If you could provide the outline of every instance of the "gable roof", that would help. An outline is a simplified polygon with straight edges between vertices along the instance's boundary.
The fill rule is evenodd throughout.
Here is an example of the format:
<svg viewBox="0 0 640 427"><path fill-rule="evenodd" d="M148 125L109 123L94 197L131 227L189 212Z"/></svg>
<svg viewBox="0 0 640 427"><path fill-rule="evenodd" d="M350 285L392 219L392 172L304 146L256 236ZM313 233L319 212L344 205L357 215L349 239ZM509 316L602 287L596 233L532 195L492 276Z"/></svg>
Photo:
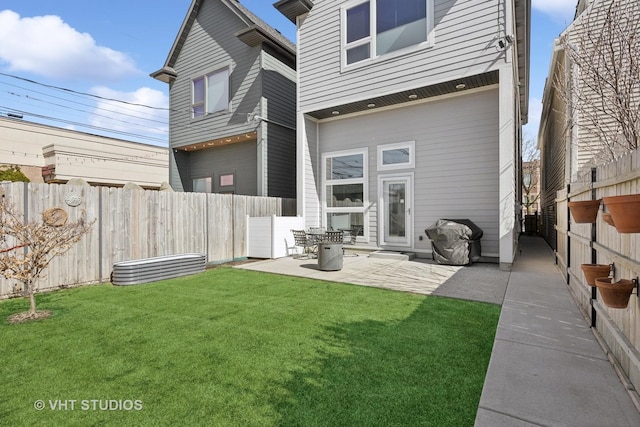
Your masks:
<svg viewBox="0 0 640 427"><path fill-rule="evenodd" d="M216 0L226 6L246 23L247 28L234 34L241 40L251 46L254 46L260 43L265 43L286 55L294 58L296 54L296 49L295 45L278 31L270 26L244 6L237 0ZM168 83L177 76L174 66L201 7L205 0L193 0L166 60L164 65L161 69L150 74L154 78Z"/></svg>

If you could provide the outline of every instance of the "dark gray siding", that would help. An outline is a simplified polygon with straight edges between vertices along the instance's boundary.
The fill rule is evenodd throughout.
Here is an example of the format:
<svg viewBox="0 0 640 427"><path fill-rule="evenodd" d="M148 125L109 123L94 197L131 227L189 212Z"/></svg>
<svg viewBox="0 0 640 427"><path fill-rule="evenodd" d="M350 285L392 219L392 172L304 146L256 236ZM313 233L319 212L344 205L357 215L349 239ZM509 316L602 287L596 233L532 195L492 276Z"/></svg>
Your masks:
<svg viewBox="0 0 640 427"><path fill-rule="evenodd" d="M296 198L296 96L295 71L289 66L280 61L270 53L265 51L263 55L263 67L262 76L263 96L266 102L266 114L268 121L266 134L267 138L267 174L268 196L291 198Z"/></svg>
<svg viewBox="0 0 640 427"><path fill-rule="evenodd" d="M192 178L212 177L214 185L213 190L215 192L225 191L219 187L219 179L220 175L235 173L235 185L233 191L236 194L249 195L257 195L257 170L256 166L257 158L256 141L249 141L190 153L191 157L190 174ZM191 190L191 182L189 182L189 190Z"/></svg>
<svg viewBox="0 0 640 427"><path fill-rule="evenodd" d="M269 124L268 127L268 189L268 196L288 198L296 198L296 130L287 129L277 125Z"/></svg>
<svg viewBox="0 0 640 427"><path fill-rule="evenodd" d="M565 165L567 153L565 144L564 131L565 126L563 121L559 114L552 114L550 118L545 122L541 137L542 142L541 147L541 175L540 198L542 214L541 219L541 232L544 238L553 250L557 250L557 233L555 229L557 218L556 205L555 200L557 191L562 190L565 186ZM559 104L555 104L554 107L559 107Z"/></svg>

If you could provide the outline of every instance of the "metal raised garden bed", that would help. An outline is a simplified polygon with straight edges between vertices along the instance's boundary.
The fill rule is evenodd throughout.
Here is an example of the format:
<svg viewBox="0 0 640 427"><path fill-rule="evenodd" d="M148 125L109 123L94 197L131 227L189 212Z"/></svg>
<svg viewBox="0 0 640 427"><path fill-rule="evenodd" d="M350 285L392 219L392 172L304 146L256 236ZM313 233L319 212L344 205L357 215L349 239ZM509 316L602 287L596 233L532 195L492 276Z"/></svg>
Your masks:
<svg viewBox="0 0 640 427"><path fill-rule="evenodd" d="M111 278L111 282L115 285L131 285L158 281L188 275L199 273L205 271L205 255L196 253L188 253L119 262L114 264Z"/></svg>

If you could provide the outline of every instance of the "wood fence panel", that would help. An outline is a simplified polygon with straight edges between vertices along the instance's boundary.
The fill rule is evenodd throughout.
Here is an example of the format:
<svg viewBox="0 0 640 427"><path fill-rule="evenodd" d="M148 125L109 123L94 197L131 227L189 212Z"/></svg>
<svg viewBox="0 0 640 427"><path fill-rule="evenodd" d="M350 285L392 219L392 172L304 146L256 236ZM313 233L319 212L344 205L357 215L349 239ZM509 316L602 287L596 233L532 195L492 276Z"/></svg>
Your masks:
<svg viewBox="0 0 640 427"><path fill-rule="evenodd" d="M3 195L14 207L14 211L22 217L24 214L24 207L27 184L19 183L2 183L0 186ZM12 295L23 288L21 284L14 280L8 280L0 276L0 296ZM11 248L19 243L10 237L6 237L6 244L7 248ZM16 249L20 251L24 249Z"/></svg>
<svg viewBox="0 0 640 427"><path fill-rule="evenodd" d="M571 233L575 238L571 239L571 268L584 284L582 273L578 271L580 263L591 263L591 245L596 250L596 263L615 265L615 281L622 278L631 279L640 276L640 233L628 234L618 233L615 228L605 223L602 218L603 211L607 211L607 207L603 204L597 218L595 228L596 232L595 241L591 242L590 225L571 224ZM636 388L640 390L640 301L634 292L626 309L613 309L605 306L598 290L595 302L583 297L578 297L578 302L585 311L590 312L589 305L593 304L596 311L596 328L627 375ZM596 190L596 198L619 195L636 194L640 193L640 179L637 172L640 168L640 157L638 150L615 161L597 168L595 182L590 186ZM571 200L590 200L591 190L587 191L575 190L570 196ZM579 177L576 183L572 183L572 189L581 187L584 183L584 175ZM576 289L579 295L591 294L582 289ZM558 212L562 209L558 200Z"/></svg>
<svg viewBox="0 0 640 427"><path fill-rule="evenodd" d="M568 224L566 190L563 190L558 192L556 200L556 217L557 223L555 227L557 235L556 240L557 247L556 252L556 257L558 264L565 278L567 274L568 257L567 236Z"/></svg>
<svg viewBox="0 0 640 427"><path fill-rule="evenodd" d="M54 259L37 286L41 290L108 280L114 263L129 260L185 253L205 253L208 262L220 262L246 257L246 215L255 216L281 215L283 211L283 200L277 198L195 193L164 192L98 187L39 184L7 183L1 185L4 195L16 205L17 212L22 215L27 204L26 217L41 221L42 212L51 207L62 207L69 214L69 221L75 221L84 213L89 221L96 220L88 234L64 256ZM0 278L0 298L14 294L15 282ZM80 200L78 206L71 206L66 200Z"/></svg>
<svg viewBox="0 0 640 427"><path fill-rule="evenodd" d="M233 217L233 204L234 196L225 194L207 194L208 217L207 221L208 233L208 249L209 257L208 262L221 261L229 260L233 259L233 241L234 237L233 232L234 228Z"/></svg>

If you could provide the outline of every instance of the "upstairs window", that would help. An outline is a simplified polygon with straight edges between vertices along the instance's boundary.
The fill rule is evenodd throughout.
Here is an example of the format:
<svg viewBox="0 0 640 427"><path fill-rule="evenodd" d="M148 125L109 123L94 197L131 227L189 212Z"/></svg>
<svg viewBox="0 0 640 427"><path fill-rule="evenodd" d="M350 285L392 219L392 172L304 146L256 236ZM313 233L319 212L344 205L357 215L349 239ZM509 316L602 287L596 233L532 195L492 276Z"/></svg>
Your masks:
<svg viewBox="0 0 640 427"><path fill-rule="evenodd" d="M418 46L429 41L432 27L432 0L355 0L342 7L343 50L342 55L343 65L351 65L414 46Z"/></svg>
<svg viewBox="0 0 640 427"><path fill-rule="evenodd" d="M193 118L201 117L205 115L229 109L229 69L225 68L192 80L192 114Z"/></svg>

